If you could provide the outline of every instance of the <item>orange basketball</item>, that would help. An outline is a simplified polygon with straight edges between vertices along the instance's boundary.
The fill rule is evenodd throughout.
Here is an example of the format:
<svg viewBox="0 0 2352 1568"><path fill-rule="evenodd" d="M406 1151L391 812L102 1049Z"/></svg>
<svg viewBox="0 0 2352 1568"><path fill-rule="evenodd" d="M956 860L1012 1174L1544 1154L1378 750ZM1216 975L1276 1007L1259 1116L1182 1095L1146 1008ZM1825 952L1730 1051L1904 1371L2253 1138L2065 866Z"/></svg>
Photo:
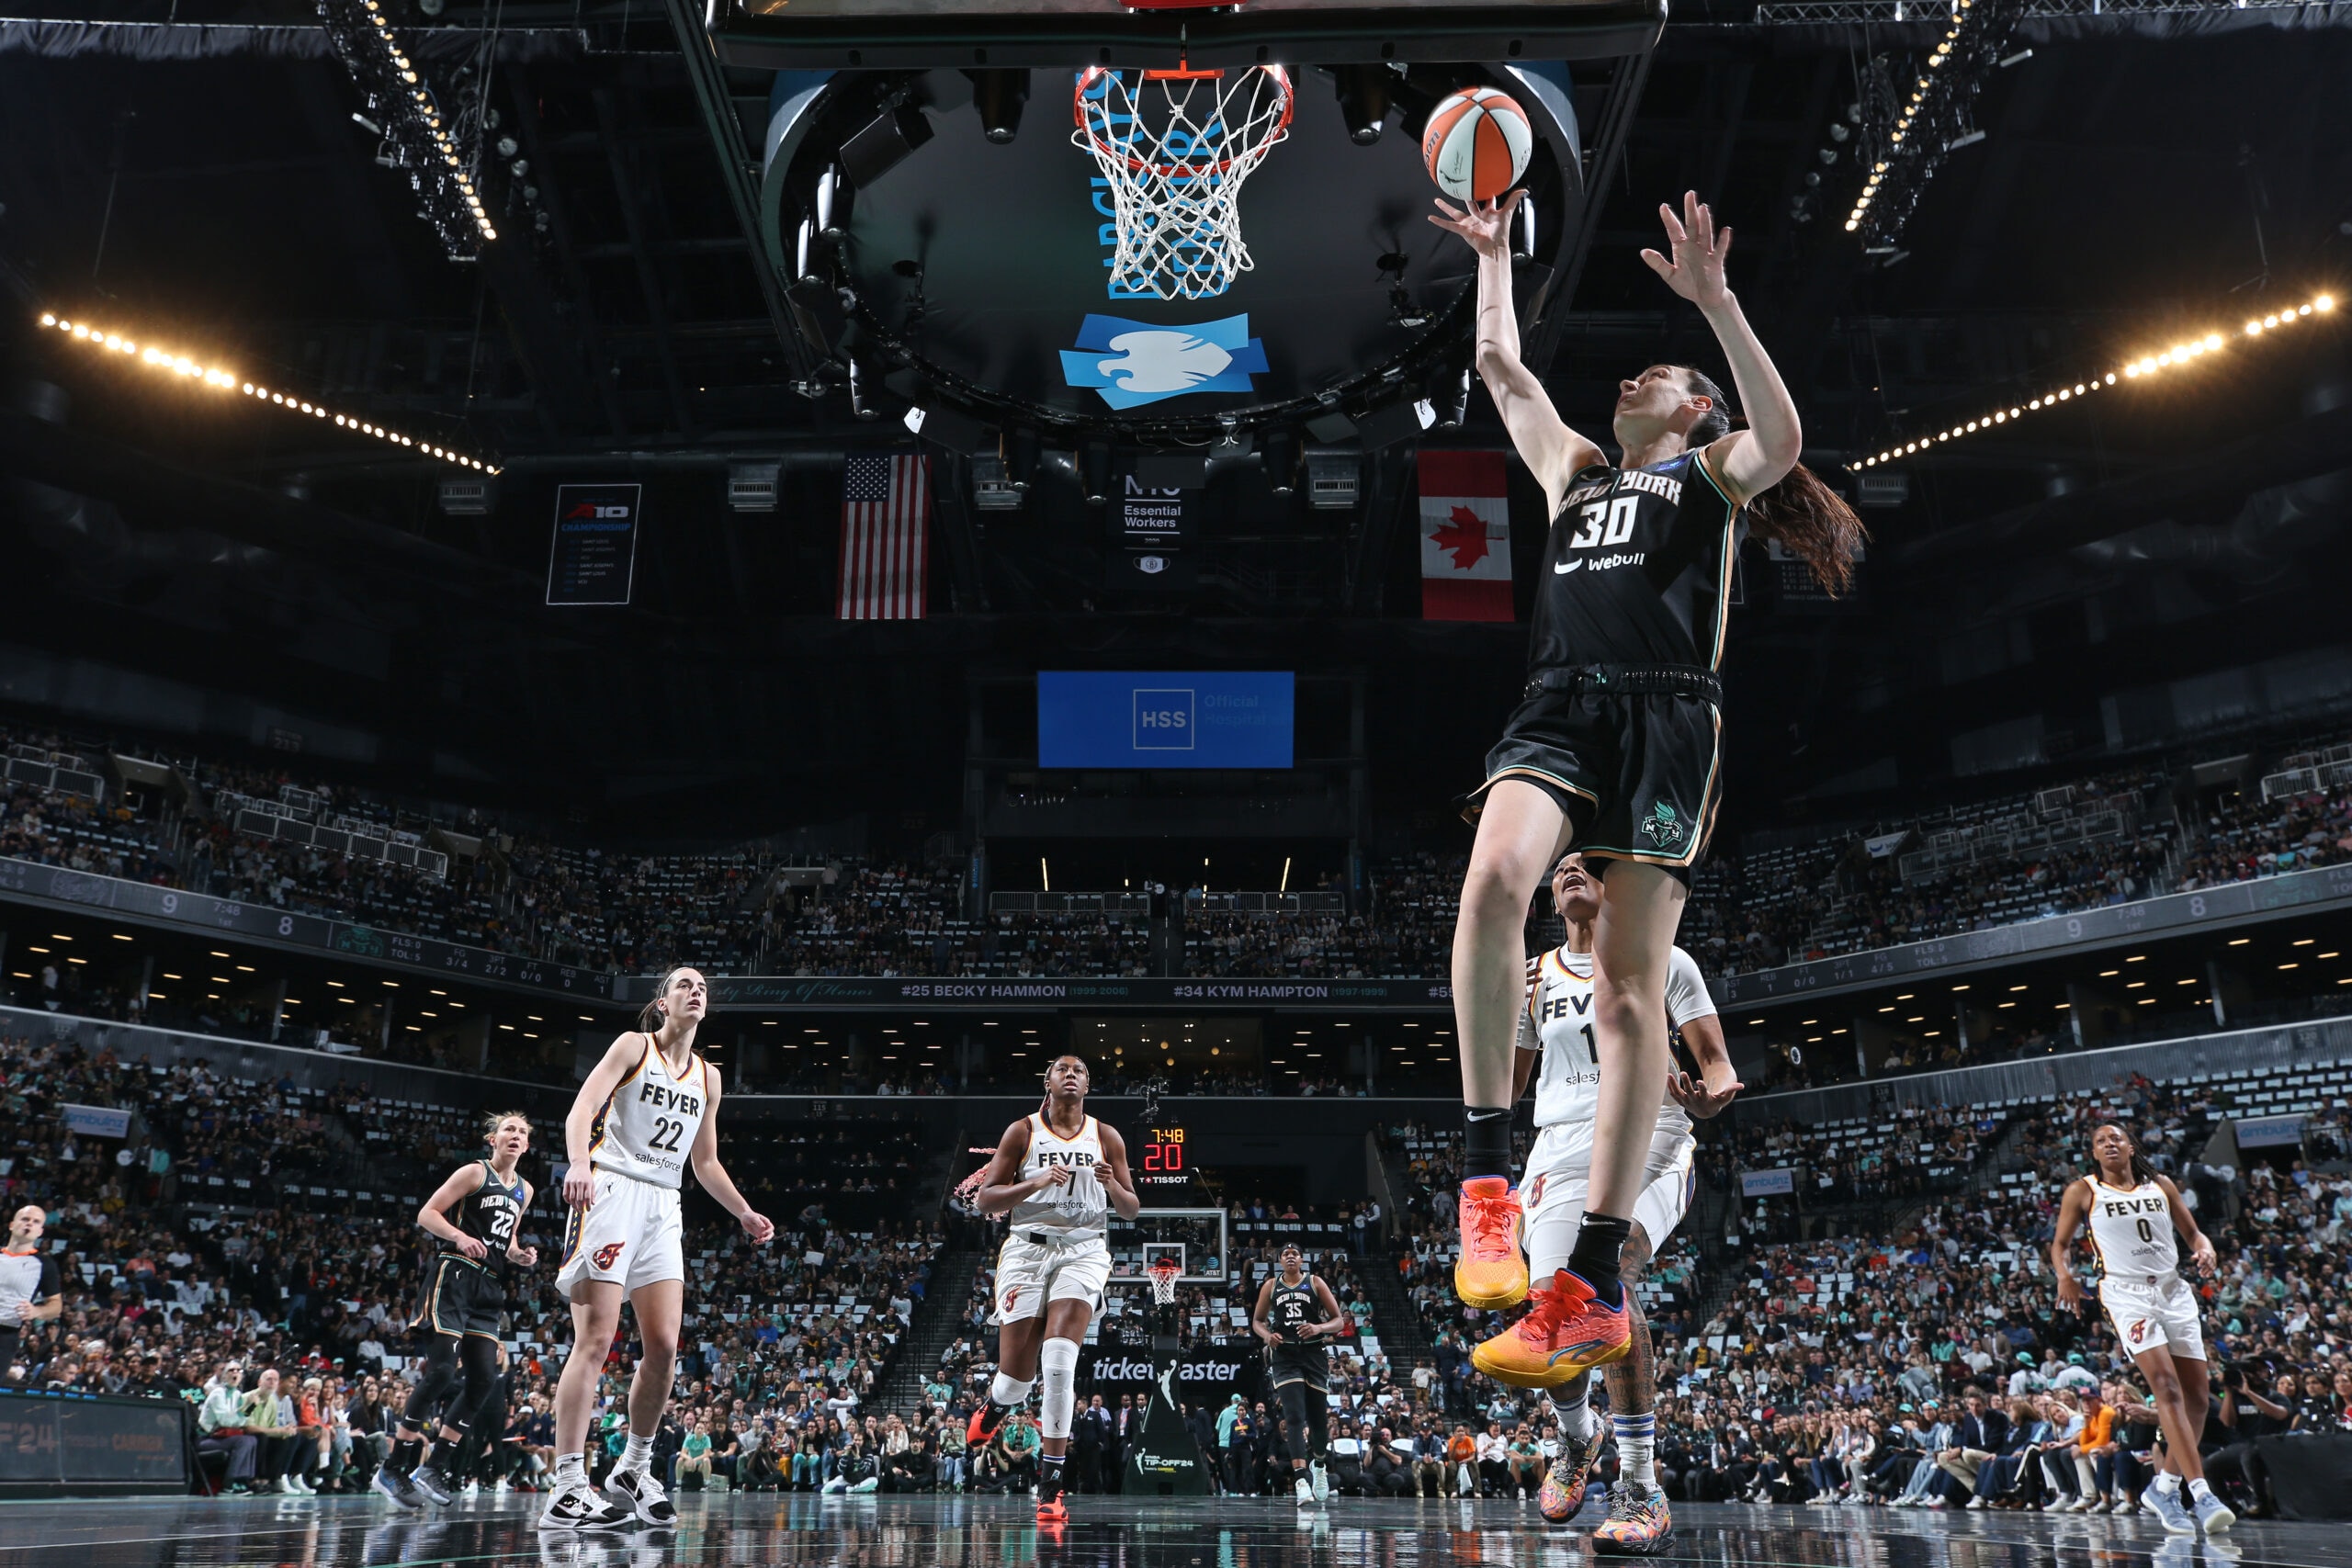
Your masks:
<svg viewBox="0 0 2352 1568"><path fill-rule="evenodd" d="M1509 191L1525 171L1533 143L1531 125L1522 108L1508 95L1489 87L1474 87L1458 91L1441 102L1427 123L1421 148L1431 178L1447 196L1461 202L1491 200Z"/></svg>

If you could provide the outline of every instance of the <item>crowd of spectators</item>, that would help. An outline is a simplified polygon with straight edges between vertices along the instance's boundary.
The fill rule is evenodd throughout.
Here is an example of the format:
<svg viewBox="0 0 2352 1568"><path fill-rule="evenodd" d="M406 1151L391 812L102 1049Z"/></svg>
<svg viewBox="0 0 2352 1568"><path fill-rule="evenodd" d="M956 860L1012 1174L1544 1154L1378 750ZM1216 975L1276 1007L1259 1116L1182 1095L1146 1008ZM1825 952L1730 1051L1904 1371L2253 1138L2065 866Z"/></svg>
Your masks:
<svg viewBox="0 0 2352 1568"><path fill-rule="evenodd" d="M0 746L63 766L59 787L13 781L0 822L0 852L593 969L650 972L680 961L738 973L1042 976L1150 974L1163 967L1148 916L1098 911L972 913L967 864L956 857L908 864L841 856L820 867L789 867L763 852L648 857L563 843L481 821L399 808L363 791L256 768L188 760L174 764L178 788L123 786L105 771L102 750L23 730L0 730ZM2265 801L2257 789L2179 815L2166 773L2144 770L1739 853L1725 845L1696 875L1682 941L1711 975L1735 974L2352 858L2352 792L2333 764L2301 769L2310 789ZM1172 911L1187 976L1250 977L1422 977L1446 975L1464 858L1425 852L1374 867L1348 909L1309 912ZM456 850L424 868L239 831L242 802ZM1936 863L1904 867L1926 845Z"/></svg>
<svg viewBox="0 0 2352 1568"><path fill-rule="evenodd" d="M1742 1168L1792 1166L1811 1201L1775 1200L1769 1213L1724 1202L1717 1233L1691 1219L1651 1272L1649 1314L1658 1362L1658 1472L1676 1499L2129 1512L2151 1477L2157 1426L2144 1384L2095 1306L2080 1314L2059 1306L2047 1253L2064 1186L2087 1169L2090 1128L2110 1119L2132 1127L2150 1163L2177 1180L2221 1256L2217 1277L2199 1283L2216 1384L2203 1445L2209 1475L2241 1515L2275 1508L2254 1438L2294 1431L2352 1431L2352 1288L2340 1243L2352 1236L2352 1172L2313 1170L2297 1153L2340 1160L2352 1146L2352 1109L2325 1068L2305 1085L2264 1092L2319 1106L2300 1152L2238 1168L2201 1163L2218 1120L2245 1111L2212 1081L2162 1085L2130 1077L2105 1093L2019 1108L2013 1124L1987 1108L1931 1109L1824 1128L1728 1119L1702 1130L1702 1188L1729 1188ZM1451 1393L1459 1357L1510 1319L1462 1307L1449 1287L1456 1140L1408 1125L1392 1130L1387 1152L1407 1184L1409 1250L1396 1264L1436 1345L1442 1411L1544 1438L1540 1404L1472 1379ZM1961 1181L1906 1181L1903 1164L1934 1159ZM1688 1249L1702 1245L1714 1266L1702 1269Z"/></svg>

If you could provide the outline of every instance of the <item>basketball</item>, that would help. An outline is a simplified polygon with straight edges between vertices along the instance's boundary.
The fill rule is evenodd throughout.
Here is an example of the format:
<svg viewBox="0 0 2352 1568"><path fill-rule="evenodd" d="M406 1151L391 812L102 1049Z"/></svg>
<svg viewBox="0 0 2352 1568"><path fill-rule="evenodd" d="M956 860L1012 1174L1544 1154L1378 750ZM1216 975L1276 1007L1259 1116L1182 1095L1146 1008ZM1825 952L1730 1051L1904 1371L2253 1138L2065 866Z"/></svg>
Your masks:
<svg viewBox="0 0 2352 1568"><path fill-rule="evenodd" d="M1422 152L1430 176L1446 196L1462 202L1491 200L1510 189L1526 170L1532 145L1532 131L1521 106L1507 95L1492 88L1473 86L1448 96L1431 115L1423 136Z"/></svg>

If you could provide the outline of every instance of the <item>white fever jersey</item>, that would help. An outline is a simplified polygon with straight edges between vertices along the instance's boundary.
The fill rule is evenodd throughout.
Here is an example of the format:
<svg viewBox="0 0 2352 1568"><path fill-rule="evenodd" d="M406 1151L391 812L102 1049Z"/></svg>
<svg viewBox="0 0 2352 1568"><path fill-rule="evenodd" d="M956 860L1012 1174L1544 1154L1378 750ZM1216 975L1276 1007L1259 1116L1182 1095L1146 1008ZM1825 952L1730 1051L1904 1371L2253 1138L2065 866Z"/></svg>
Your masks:
<svg viewBox="0 0 2352 1568"><path fill-rule="evenodd" d="M593 1134L591 1162L598 1170L614 1171L653 1185L678 1188L708 1107L706 1064L695 1055L684 1074L673 1077L652 1035L647 1034L645 1051L635 1069L616 1087L599 1111Z"/></svg>
<svg viewBox="0 0 2352 1568"><path fill-rule="evenodd" d="M1518 1049L1541 1052L1534 1122L1539 1127L1592 1122L1596 1118L1601 1077L1593 1017L1592 958L1589 953L1571 953L1564 946L1528 961L1528 999L1520 1020ZM1678 946L1672 950L1666 988L1666 1011L1670 1031L1717 1012L1697 964ZM1668 1097L1660 1107L1658 1128L1688 1134L1691 1128L1688 1114Z"/></svg>
<svg viewBox="0 0 2352 1568"><path fill-rule="evenodd" d="M2177 1273L2179 1260L2178 1247L2168 1199L2162 1186L2152 1179L2128 1190L2109 1186L2094 1175L2086 1179L2090 1184L2089 1224L2092 1241L2103 1272L2111 1277L2157 1280Z"/></svg>
<svg viewBox="0 0 2352 1568"><path fill-rule="evenodd" d="M1051 1130L1041 1112L1029 1115L1029 1139L1018 1175L1023 1181L1034 1179L1055 1166L1070 1168L1071 1178L1061 1186L1046 1188L1018 1203L1010 1213L1011 1225L1015 1232L1048 1231L1070 1239L1105 1235L1107 1221L1107 1198L1097 1170L1102 1156L1098 1122L1089 1115L1076 1136L1065 1140Z"/></svg>

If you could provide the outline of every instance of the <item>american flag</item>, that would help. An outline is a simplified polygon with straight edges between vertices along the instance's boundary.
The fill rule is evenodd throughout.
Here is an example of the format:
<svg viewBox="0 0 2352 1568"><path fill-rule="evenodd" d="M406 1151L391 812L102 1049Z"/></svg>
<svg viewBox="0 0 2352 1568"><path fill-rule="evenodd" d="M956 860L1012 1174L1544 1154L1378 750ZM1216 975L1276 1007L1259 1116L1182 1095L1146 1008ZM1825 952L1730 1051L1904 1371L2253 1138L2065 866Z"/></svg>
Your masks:
<svg viewBox="0 0 2352 1568"><path fill-rule="evenodd" d="M851 455L845 464L838 606L839 619L909 619L925 616L928 518L928 458L919 455L876 456Z"/></svg>

